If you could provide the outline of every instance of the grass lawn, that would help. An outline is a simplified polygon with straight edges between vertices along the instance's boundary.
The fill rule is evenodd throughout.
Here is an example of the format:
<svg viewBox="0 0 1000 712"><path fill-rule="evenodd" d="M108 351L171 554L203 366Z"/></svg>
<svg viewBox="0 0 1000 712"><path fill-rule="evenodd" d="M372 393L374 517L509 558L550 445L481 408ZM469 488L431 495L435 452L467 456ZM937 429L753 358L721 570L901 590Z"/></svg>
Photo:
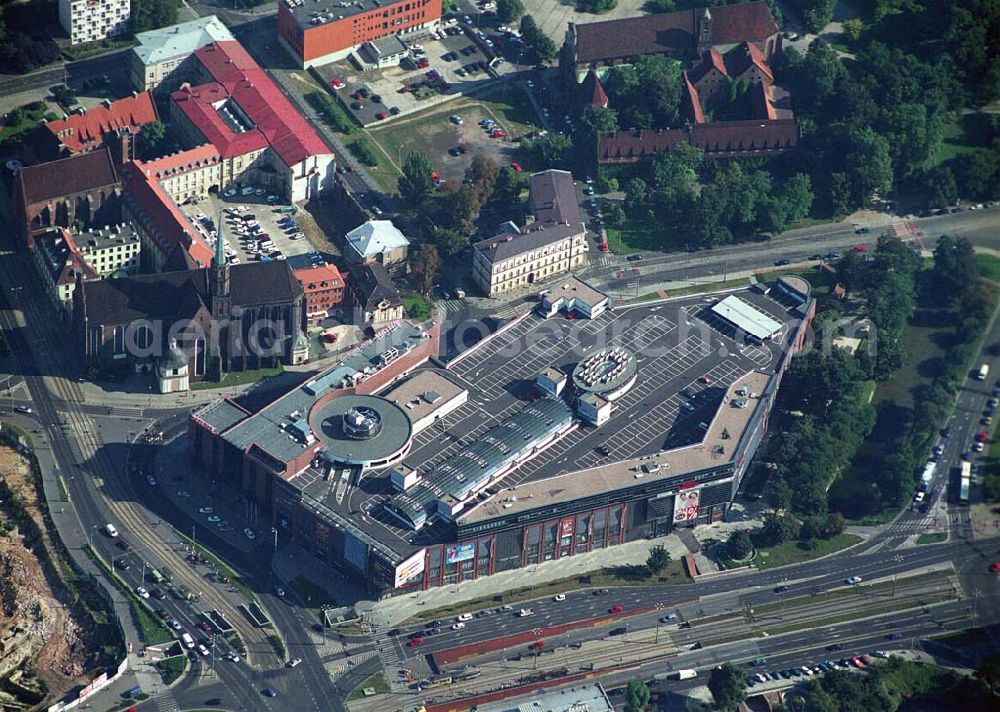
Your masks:
<svg viewBox="0 0 1000 712"><path fill-rule="evenodd" d="M56 481L61 501L69 501L69 497L61 476L57 476Z"/></svg>
<svg viewBox="0 0 1000 712"><path fill-rule="evenodd" d="M776 280L780 276L792 276L801 278L808 282L811 286L811 296L816 297L827 295L832 291L835 285L835 281L829 273L816 269L808 269L806 270L795 270L772 272L768 272L765 276L769 282L772 278Z"/></svg>
<svg viewBox="0 0 1000 712"><path fill-rule="evenodd" d="M432 311L432 306L428 299L422 295L416 292L405 292L401 295L405 312L408 318L416 322L422 322L430 318Z"/></svg>
<svg viewBox="0 0 1000 712"><path fill-rule="evenodd" d="M991 281L1000 282L1000 258L991 255L983 254L976 254L974 257L979 272L982 277Z"/></svg>
<svg viewBox="0 0 1000 712"><path fill-rule="evenodd" d="M183 654L165 659L156 663L156 667L161 673L165 684L170 685L183 674L186 667L186 658Z"/></svg>
<svg viewBox="0 0 1000 712"><path fill-rule="evenodd" d="M101 41L88 43L71 48L63 49L62 53L66 60L71 62L76 61L99 54L107 53L133 46L137 43L131 39L110 39Z"/></svg>
<svg viewBox="0 0 1000 712"><path fill-rule="evenodd" d="M87 551L91 557L105 573L109 580L128 598L135 622L146 645L154 645L169 642L176 639L172 632L148 609L127 584L123 581L109 568L107 564L89 545Z"/></svg>
<svg viewBox="0 0 1000 712"><path fill-rule="evenodd" d="M992 133L990 129L988 115L979 113L961 115L943 126L943 141L937 157L939 164L963 154L970 153L986 148L989 144Z"/></svg>
<svg viewBox="0 0 1000 712"><path fill-rule="evenodd" d="M770 548L759 548L755 563L758 569L763 569L801 562L821 557L841 550L859 542L863 539L856 535L844 533L830 539L817 539L815 548L808 549L800 541L789 541Z"/></svg>
<svg viewBox="0 0 1000 712"><path fill-rule="evenodd" d="M17 117L21 120L0 127L0 143L16 135L30 131L37 126L46 115L48 106L40 100L17 108L11 112L11 120ZM48 112L54 119L55 114Z"/></svg>
<svg viewBox="0 0 1000 712"><path fill-rule="evenodd" d="M379 672L360 683L350 694L347 699L348 702L364 698L366 696L364 692L365 688L371 688L375 695L388 693L391 689L389 684L383 672Z"/></svg>
<svg viewBox="0 0 1000 712"><path fill-rule="evenodd" d="M936 532L938 533L922 534L917 538L917 544L919 545L939 543L945 542L949 535L945 532Z"/></svg>
<svg viewBox="0 0 1000 712"><path fill-rule="evenodd" d="M225 373L220 381L204 381L197 383L191 385L192 390L204 390L216 388L223 388L237 386L256 382L279 375L283 372L283 367L280 365L274 368L266 368L235 372L229 372Z"/></svg>
<svg viewBox="0 0 1000 712"><path fill-rule="evenodd" d="M664 247L657 235L658 224L653 220L632 218L627 220L620 228L606 228L609 249L614 254L625 255L644 250L659 250Z"/></svg>
<svg viewBox="0 0 1000 712"><path fill-rule="evenodd" d="M713 282L702 284L693 285L681 288L664 290L667 297L676 297L703 293L748 286L750 282L749 278L742 278L723 282ZM662 298L657 292L645 294L630 300L626 303L633 304L656 300Z"/></svg>
<svg viewBox="0 0 1000 712"><path fill-rule="evenodd" d="M231 579L232 585L251 601L258 602L256 596L253 592L239 577L234 570L224 563L210 551L201 545L182 534L178 535L188 543L195 546L199 552L210 561L217 572Z"/></svg>
<svg viewBox="0 0 1000 712"><path fill-rule="evenodd" d="M412 117L403 117L384 125L373 127L364 132L379 146L381 158L378 166L366 169L387 192L396 193L400 163L409 151L421 151L430 156L434 165L446 178L459 177L448 172L450 157L445 155L448 149L457 143L468 146L470 156L476 153L492 154L502 150L508 153L512 146L508 139L500 143L483 135L477 123L481 118L491 118L503 126L511 137L538 129L539 122L522 88L515 87L447 102ZM447 117L452 114L461 114L465 122L460 128L448 122ZM511 158L498 156L498 163L503 166Z"/></svg>

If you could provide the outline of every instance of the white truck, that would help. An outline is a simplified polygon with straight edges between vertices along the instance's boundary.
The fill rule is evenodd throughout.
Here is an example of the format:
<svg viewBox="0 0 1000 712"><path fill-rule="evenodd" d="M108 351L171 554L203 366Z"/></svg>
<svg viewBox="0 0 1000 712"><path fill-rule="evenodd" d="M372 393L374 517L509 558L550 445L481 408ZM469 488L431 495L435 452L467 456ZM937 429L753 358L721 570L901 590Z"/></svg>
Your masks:
<svg viewBox="0 0 1000 712"><path fill-rule="evenodd" d="M693 669L683 669L677 671L674 675L674 679L681 680L691 679L697 677L697 671Z"/></svg>
<svg viewBox="0 0 1000 712"><path fill-rule="evenodd" d="M182 642L186 648L191 649L195 649L195 643L191 635L184 631L181 636Z"/></svg>
<svg viewBox="0 0 1000 712"><path fill-rule="evenodd" d="M983 363L979 368L976 377L978 380L983 381L987 378L989 371L989 364Z"/></svg>

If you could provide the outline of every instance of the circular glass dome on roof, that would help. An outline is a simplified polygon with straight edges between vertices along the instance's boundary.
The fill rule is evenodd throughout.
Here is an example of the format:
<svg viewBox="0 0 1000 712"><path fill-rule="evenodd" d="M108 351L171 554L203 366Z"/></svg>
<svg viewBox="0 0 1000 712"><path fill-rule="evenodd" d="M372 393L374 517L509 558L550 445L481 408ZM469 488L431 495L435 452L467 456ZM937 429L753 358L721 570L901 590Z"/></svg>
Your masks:
<svg viewBox="0 0 1000 712"><path fill-rule="evenodd" d="M598 394L611 401L622 395L634 384L637 374L637 363L635 355L630 351L621 347L613 347L599 351L577 364L572 373L573 382L578 392Z"/></svg>

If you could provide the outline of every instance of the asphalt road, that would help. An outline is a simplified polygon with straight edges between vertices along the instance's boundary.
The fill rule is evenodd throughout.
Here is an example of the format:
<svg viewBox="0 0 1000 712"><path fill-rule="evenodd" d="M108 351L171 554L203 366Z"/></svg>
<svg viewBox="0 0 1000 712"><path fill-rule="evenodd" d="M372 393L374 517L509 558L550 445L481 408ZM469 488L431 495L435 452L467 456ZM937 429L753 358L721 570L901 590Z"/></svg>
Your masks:
<svg viewBox="0 0 1000 712"><path fill-rule="evenodd" d="M625 296L643 293L643 287L670 281L687 282L708 278L717 279L726 275L771 266L779 259L789 259L794 263L806 260L811 256L835 250L843 253L860 244L874 245L879 228L866 235L856 235L854 226L841 224L825 224L791 231L767 241L744 243L691 253L655 253L643 252L640 260L630 261L624 257L614 257L611 265L594 267L585 272L584 277L607 290ZM954 214L913 219L916 228L927 236L919 239L925 249L933 249L937 238L944 234L966 237L976 246L1000 250L1000 207L988 210L966 211ZM627 274L618 276L623 269ZM631 270L639 270L636 276Z"/></svg>

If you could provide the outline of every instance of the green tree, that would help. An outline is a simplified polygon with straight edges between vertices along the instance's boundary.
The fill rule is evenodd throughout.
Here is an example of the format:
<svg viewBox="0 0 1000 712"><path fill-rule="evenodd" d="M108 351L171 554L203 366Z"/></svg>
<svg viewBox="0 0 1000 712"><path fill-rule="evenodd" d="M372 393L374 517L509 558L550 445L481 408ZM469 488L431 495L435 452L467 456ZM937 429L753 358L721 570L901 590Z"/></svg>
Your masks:
<svg viewBox="0 0 1000 712"><path fill-rule="evenodd" d="M564 134L553 133L546 136L523 143L524 147L543 168L569 169L572 163L573 147L572 140Z"/></svg>
<svg viewBox="0 0 1000 712"><path fill-rule="evenodd" d="M846 524L843 514L837 512L833 512L828 514L820 529L820 536L827 539L838 536L844 532Z"/></svg>
<svg viewBox="0 0 1000 712"><path fill-rule="evenodd" d="M677 11L677 4L676 0L648 0L643 4L643 9L653 14L664 13L671 13Z"/></svg>
<svg viewBox="0 0 1000 712"><path fill-rule="evenodd" d="M795 519L789 515L779 515L775 513L769 513L765 515L764 524L761 531L761 537L772 546L783 542L793 540L798 537L800 528Z"/></svg>
<svg viewBox="0 0 1000 712"><path fill-rule="evenodd" d="M646 565L652 575L657 575L665 569L671 558L669 552L661 544L650 547Z"/></svg>
<svg viewBox="0 0 1000 712"><path fill-rule="evenodd" d="M509 167L505 166L499 170L490 201L492 209L499 214L508 214L516 207L520 200L520 196L529 181L527 173L515 171Z"/></svg>
<svg viewBox="0 0 1000 712"><path fill-rule="evenodd" d="M407 154L402 167L402 175L398 181L399 192L403 197L412 200L420 200L429 194L434 188L434 183L432 177L433 169L429 158L424 152L413 151Z"/></svg>
<svg viewBox="0 0 1000 712"><path fill-rule="evenodd" d="M625 213L621 205L617 202L610 202L605 205L603 209L605 223L610 227L619 227L623 225L626 218Z"/></svg>
<svg viewBox="0 0 1000 712"><path fill-rule="evenodd" d="M530 63L540 64L552 59L556 56L557 48L553 41L541 31L534 19L531 15L526 14L521 19L519 29L527 53L526 58Z"/></svg>
<svg viewBox="0 0 1000 712"><path fill-rule="evenodd" d="M733 559L740 560L745 558L750 555L753 549L752 541L744 529L738 529L731 534L727 543L727 552L729 557Z"/></svg>
<svg viewBox="0 0 1000 712"><path fill-rule="evenodd" d="M617 0L577 0L577 10L580 12L588 12L596 14L601 14L609 11L617 6Z"/></svg>
<svg viewBox="0 0 1000 712"><path fill-rule="evenodd" d="M446 258L452 258L470 246L468 237L457 230L445 228L438 228L432 234L432 241L442 256Z"/></svg>
<svg viewBox="0 0 1000 712"><path fill-rule="evenodd" d="M518 20L524 14L525 8L521 0L497 0L496 5L497 18L504 24L510 24Z"/></svg>
<svg viewBox="0 0 1000 712"><path fill-rule="evenodd" d="M437 249L433 243L429 243L422 246L411 261L411 271L418 288L423 295L428 295L435 281L441 266L441 260Z"/></svg>
<svg viewBox="0 0 1000 712"><path fill-rule="evenodd" d="M744 671L738 667L729 663L725 663L712 670L708 683L708 687L718 708L724 712L731 712L736 710L746 697L746 684Z"/></svg>
<svg viewBox="0 0 1000 712"><path fill-rule="evenodd" d="M625 698L625 712L646 712L651 709L652 705L650 691L644 682L640 680L632 680L627 685Z"/></svg>
<svg viewBox="0 0 1000 712"><path fill-rule="evenodd" d="M370 139L366 137L360 137L348 143L347 147L353 155L357 157L360 162L368 166L378 166L378 154L374 145Z"/></svg>
<svg viewBox="0 0 1000 712"><path fill-rule="evenodd" d="M647 204L649 196L649 191L646 182L641 178L637 177L633 177L626 183L625 190L625 206L627 211L636 211L641 209Z"/></svg>
<svg viewBox="0 0 1000 712"><path fill-rule="evenodd" d="M159 157L165 154L166 145L166 127L161 121L157 120L141 128L138 140L138 153L141 159L145 161L151 160Z"/></svg>
<svg viewBox="0 0 1000 712"><path fill-rule="evenodd" d="M132 34L175 24L177 23L178 5L177 0L134 0L131 4L129 23L129 29Z"/></svg>
<svg viewBox="0 0 1000 712"><path fill-rule="evenodd" d="M765 489L765 495L769 504L776 509L781 510L786 510L790 508L793 495L791 488L786 480L780 476L775 476L769 480Z"/></svg>
<svg viewBox="0 0 1000 712"><path fill-rule="evenodd" d="M864 28L864 22L859 18L852 18L843 22L842 26L845 36L850 42L855 43L859 41Z"/></svg>

